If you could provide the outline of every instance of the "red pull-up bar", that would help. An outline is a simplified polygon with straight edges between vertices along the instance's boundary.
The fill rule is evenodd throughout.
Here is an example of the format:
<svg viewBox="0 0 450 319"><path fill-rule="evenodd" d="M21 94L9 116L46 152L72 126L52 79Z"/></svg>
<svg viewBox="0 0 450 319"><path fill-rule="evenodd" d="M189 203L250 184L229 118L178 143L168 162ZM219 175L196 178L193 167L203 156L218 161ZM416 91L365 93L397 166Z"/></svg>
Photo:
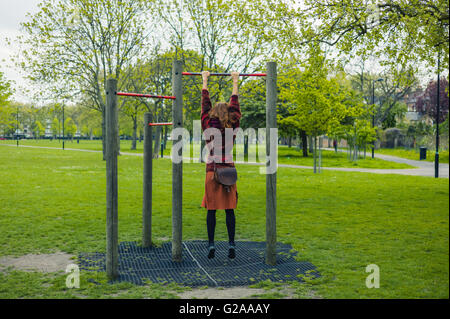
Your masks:
<svg viewBox="0 0 450 319"><path fill-rule="evenodd" d="M251 76L256 77L261 77L266 76L266 73L241 73L243 74L239 74L239 76L247 77ZM203 74L200 72L182 72L182 75L193 76L200 76ZM231 73L210 73L210 76L231 76Z"/></svg>
<svg viewBox="0 0 450 319"><path fill-rule="evenodd" d="M177 98L174 96L167 96L153 95L145 94L131 93L117 92L116 95L121 96L141 97L148 98L153 98L166 99L170 99L174 100Z"/></svg>
<svg viewBox="0 0 450 319"><path fill-rule="evenodd" d="M165 122L167 123L150 123L147 125L152 126L166 126L173 125L173 123L169 122Z"/></svg>

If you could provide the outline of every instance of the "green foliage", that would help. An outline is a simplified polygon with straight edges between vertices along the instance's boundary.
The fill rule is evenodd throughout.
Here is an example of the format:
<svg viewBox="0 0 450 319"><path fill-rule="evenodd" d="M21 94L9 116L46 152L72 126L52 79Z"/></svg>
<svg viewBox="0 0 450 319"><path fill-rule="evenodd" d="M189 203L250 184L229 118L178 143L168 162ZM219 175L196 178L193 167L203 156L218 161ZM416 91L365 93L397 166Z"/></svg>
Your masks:
<svg viewBox="0 0 450 319"><path fill-rule="evenodd" d="M41 137L45 132L45 128L40 121L37 120L35 123L35 131L36 137Z"/></svg>
<svg viewBox="0 0 450 319"><path fill-rule="evenodd" d="M263 14L262 20L267 19L264 14L269 15L279 27L275 32L277 36L282 38L285 46L290 44L295 48L306 42L319 42L334 46L344 55L357 56L365 56L372 55L379 58L383 63L394 67L399 66L414 65L419 61L424 61L430 66L435 66L438 49L442 50L443 63L442 69L448 68L449 42L449 26L448 1L444 0L423 1L419 0L403 1L392 1L334 0L326 1L306 0L302 6L293 6L291 1L284 1L274 4L270 1L261 1L257 2L260 8L257 14Z"/></svg>
<svg viewBox="0 0 450 319"><path fill-rule="evenodd" d="M257 79L255 80L250 80L243 83L240 88L240 102L242 117L240 123L241 129L254 128L255 130L258 128L262 128L266 126L266 106L265 87L265 83Z"/></svg>
<svg viewBox="0 0 450 319"><path fill-rule="evenodd" d="M4 76L3 72L0 72L0 106L5 106L9 103L9 99L13 93L13 90L12 90L10 81L4 78Z"/></svg>
<svg viewBox="0 0 450 319"><path fill-rule="evenodd" d="M285 77L291 79L292 82L286 87L286 91L280 94L280 96L285 96L293 106L290 112L295 118L288 121L294 121L298 123L298 128L304 130L308 135L317 136L325 134L331 130L331 128L337 126L344 115L345 109L342 103L344 92L341 92L339 84L336 80L327 78L329 67L325 58L319 48L311 46L308 59L304 65L303 71L293 67L286 72Z"/></svg>
<svg viewBox="0 0 450 319"><path fill-rule="evenodd" d="M9 100L13 92L10 82L4 78L4 74L0 71L0 134L4 134L11 133L10 131L13 129L15 122L14 114L14 110L11 106Z"/></svg>
<svg viewBox="0 0 450 319"><path fill-rule="evenodd" d="M51 127L53 136L56 136L60 134L60 123L58 119L58 118L55 117L52 121Z"/></svg>
<svg viewBox="0 0 450 319"><path fill-rule="evenodd" d="M75 124L75 123L72 118L69 117L65 119L64 126L65 134L70 137L73 138L75 134L77 131L77 127Z"/></svg>

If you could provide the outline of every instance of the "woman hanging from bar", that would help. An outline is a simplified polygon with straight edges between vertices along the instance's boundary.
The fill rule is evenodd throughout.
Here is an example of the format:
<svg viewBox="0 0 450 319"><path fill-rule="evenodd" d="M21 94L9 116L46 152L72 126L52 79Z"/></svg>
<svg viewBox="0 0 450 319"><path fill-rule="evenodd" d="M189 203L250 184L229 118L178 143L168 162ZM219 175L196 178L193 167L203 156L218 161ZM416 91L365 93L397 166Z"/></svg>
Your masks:
<svg viewBox="0 0 450 319"><path fill-rule="evenodd" d="M208 89L208 78L210 74L207 70L202 73L203 84L202 91L202 107L201 114L202 130L213 129L219 130L222 138L215 143L214 136L206 139L206 146L209 151L206 169L205 192L201 206L207 208L207 229L209 245L208 246L208 258L214 258L215 254L214 237L216 222L216 210L225 210L226 216L226 223L229 241L229 248L228 257L231 259L235 258L235 218L234 209L236 209L238 198L237 188L235 182L237 175L234 167L233 158L233 145L235 137L233 133L233 138L226 142L225 135L225 128L234 129L239 128L241 113L238 98L238 89L239 73L235 72L231 73L233 84L232 94L229 103L223 102L218 102L212 107ZM225 185L221 183L221 176L225 176L225 180L232 181L233 185ZM226 150L232 154L225 154Z"/></svg>

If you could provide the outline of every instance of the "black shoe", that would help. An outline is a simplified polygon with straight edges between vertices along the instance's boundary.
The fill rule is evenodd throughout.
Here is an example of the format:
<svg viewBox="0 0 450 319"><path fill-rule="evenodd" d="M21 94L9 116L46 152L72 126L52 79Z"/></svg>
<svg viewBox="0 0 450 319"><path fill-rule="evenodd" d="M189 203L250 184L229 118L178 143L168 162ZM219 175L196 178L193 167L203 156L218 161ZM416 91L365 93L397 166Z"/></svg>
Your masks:
<svg viewBox="0 0 450 319"><path fill-rule="evenodd" d="M228 258L233 259L236 257L235 250L235 246L230 246L228 256Z"/></svg>
<svg viewBox="0 0 450 319"><path fill-rule="evenodd" d="M215 248L214 246L210 246L209 249L208 258L211 259L215 257Z"/></svg>

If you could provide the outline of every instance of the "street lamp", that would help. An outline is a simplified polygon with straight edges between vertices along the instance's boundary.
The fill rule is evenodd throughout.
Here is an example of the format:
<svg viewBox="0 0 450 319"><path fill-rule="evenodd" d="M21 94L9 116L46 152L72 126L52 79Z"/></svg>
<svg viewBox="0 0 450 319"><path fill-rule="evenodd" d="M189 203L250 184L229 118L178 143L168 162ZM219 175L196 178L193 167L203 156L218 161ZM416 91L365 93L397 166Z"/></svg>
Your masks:
<svg viewBox="0 0 450 319"><path fill-rule="evenodd" d="M380 82L384 80L383 78L380 78L376 80L372 80L372 105L376 104L375 103L374 98L375 82ZM372 117L372 127L375 128L375 112L373 112ZM372 146L372 159L374 159L375 139Z"/></svg>
<svg viewBox="0 0 450 319"><path fill-rule="evenodd" d="M62 106L62 131L63 137L62 148L64 151L65 143L64 145L65 141L64 125L65 118L63 117L65 117L64 114L64 103Z"/></svg>
<svg viewBox="0 0 450 319"><path fill-rule="evenodd" d="M16 124L16 128L17 148L19 145L19 107L17 104Z"/></svg>
<svg viewBox="0 0 450 319"><path fill-rule="evenodd" d="M437 101L436 122L436 143L435 162L435 178L439 178L439 130L440 100L440 48L438 51L438 59L437 80Z"/></svg>

